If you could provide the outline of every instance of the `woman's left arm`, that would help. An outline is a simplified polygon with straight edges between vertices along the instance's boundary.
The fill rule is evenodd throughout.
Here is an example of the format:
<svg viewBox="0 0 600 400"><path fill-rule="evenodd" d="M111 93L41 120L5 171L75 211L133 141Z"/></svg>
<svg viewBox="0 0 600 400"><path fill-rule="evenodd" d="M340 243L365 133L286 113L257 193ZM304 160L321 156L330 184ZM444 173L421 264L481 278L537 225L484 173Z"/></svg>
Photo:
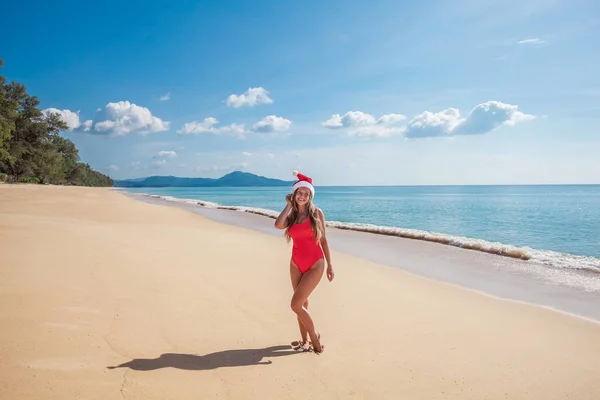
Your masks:
<svg viewBox="0 0 600 400"><path fill-rule="evenodd" d="M332 267L330 252L327 239L326 232L325 218L324 214L321 209L318 209L319 218L320 218L323 230L323 234L320 240L321 245L326 259L327 265L327 276L329 281L333 280L334 276L333 265Z"/></svg>

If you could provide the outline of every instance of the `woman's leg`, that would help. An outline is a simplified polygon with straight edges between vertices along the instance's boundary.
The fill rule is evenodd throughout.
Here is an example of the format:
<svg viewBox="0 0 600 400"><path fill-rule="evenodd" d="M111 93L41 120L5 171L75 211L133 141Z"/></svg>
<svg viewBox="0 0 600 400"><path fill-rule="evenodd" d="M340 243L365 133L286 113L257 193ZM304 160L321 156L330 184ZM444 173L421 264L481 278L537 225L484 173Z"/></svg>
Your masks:
<svg viewBox="0 0 600 400"><path fill-rule="evenodd" d="M292 261L290 261L290 274L293 290L295 291L302 277L302 273L300 271ZM298 325L300 330L302 343L298 343L298 345L302 345L308 343L308 333L306 329L299 316L297 316ZM308 298L304 304L304 308L308 309Z"/></svg>
<svg viewBox="0 0 600 400"><path fill-rule="evenodd" d="M319 259L314 266L301 277L300 281L295 290L291 302L291 309L295 312L306 329L307 330L316 352L322 352L322 347L315 331L314 323L308 311L303 305L322 278L324 267L324 259Z"/></svg>

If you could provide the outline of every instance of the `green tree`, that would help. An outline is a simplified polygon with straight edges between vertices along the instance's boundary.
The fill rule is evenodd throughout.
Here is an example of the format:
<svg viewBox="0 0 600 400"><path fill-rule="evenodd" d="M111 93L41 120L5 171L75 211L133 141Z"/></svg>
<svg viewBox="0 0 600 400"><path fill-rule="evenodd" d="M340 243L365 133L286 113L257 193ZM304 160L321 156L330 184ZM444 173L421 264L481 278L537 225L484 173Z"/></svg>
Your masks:
<svg viewBox="0 0 600 400"><path fill-rule="evenodd" d="M62 136L57 135L53 137L53 144L56 150L61 155L61 165L57 175L57 177L62 183L73 182L77 181L77 166L79 162L79 158L78 151L75 145L71 140L63 138Z"/></svg>
<svg viewBox="0 0 600 400"><path fill-rule="evenodd" d="M27 93L25 86L16 82L7 83L4 76L0 76L0 174L7 176L10 181L33 182L56 184L95 186L112 186L113 182L111 178L94 170L88 165L80 162L77 148L71 140L63 138L59 133L69 128L58 113L50 113L46 114L38 108L39 102L38 98ZM0 67L4 64L0 58Z"/></svg>
<svg viewBox="0 0 600 400"><path fill-rule="evenodd" d="M9 150L10 143L15 126L16 112L16 104L8 99L5 87L5 77L0 74L0 168L11 163L12 159ZM3 60L0 58L0 69L3 65Z"/></svg>

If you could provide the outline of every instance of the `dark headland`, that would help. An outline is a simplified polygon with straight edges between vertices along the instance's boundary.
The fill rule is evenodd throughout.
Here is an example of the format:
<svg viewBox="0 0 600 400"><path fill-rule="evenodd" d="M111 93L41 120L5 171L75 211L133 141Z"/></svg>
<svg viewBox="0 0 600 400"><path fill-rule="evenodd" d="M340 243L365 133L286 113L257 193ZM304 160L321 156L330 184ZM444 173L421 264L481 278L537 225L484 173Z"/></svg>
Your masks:
<svg viewBox="0 0 600 400"><path fill-rule="evenodd" d="M269 178L246 172L239 171L235 171L218 178L199 178L166 176L153 176L141 178L122 180L114 180L113 187L127 187L131 188L142 187L262 187L285 186L291 185L294 181L286 181L277 179Z"/></svg>

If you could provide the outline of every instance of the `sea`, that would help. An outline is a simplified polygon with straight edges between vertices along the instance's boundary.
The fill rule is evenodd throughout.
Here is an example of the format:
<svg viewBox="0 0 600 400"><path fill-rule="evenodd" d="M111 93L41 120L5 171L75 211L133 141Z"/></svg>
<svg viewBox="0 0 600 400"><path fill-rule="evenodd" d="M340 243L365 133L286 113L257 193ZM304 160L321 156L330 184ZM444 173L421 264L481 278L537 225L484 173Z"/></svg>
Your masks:
<svg viewBox="0 0 600 400"><path fill-rule="evenodd" d="M372 236L408 238L418 242L432 242L438 246L466 249L492 257L481 263L493 265L510 265L492 260L516 260L512 265L528 269L534 274L543 275L555 284L560 283L595 295L581 301L600 300L600 185L494 185L487 186L317 186L314 202L325 214L328 226ZM291 191L288 187L218 188L126 188L126 192L151 199L203 209L235 211L253 214L265 219L276 217L285 206L285 195ZM450 268L437 274L450 279ZM518 283L505 283L505 292ZM547 289L540 288L541 295L548 296ZM452 268L461 269L457 261ZM491 276L484 279L496 280ZM568 296L561 292L560 297Z"/></svg>

